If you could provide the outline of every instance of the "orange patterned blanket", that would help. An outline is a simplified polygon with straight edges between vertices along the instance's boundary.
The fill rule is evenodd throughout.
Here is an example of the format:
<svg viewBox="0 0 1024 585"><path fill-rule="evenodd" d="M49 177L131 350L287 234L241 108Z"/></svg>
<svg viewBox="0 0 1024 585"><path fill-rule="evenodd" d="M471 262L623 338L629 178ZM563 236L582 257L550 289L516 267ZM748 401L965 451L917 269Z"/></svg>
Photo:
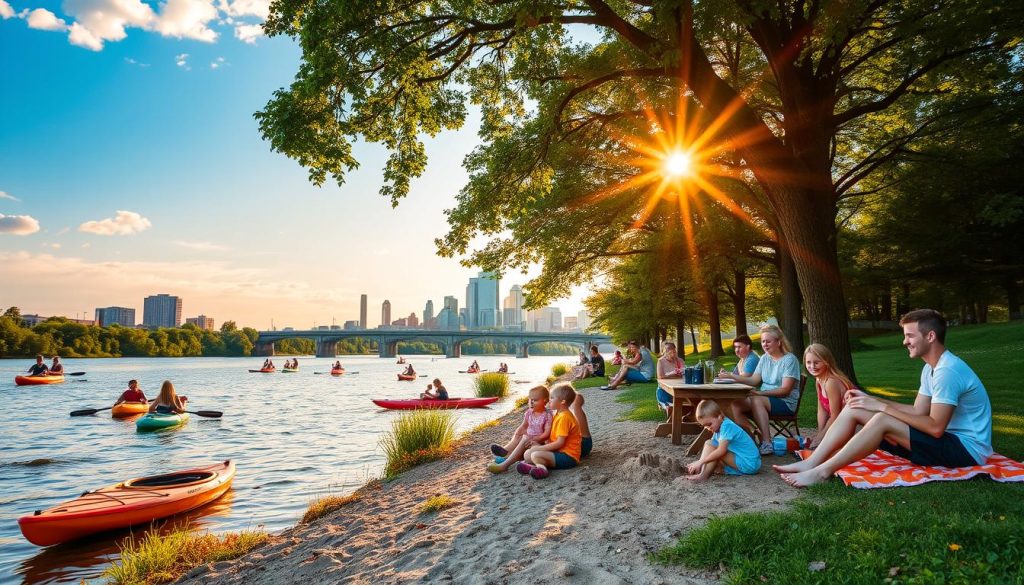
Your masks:
<svg viewBox="0 0 1024 585"><path fill-rule="evenodd" d="M905 459L881 450L875 452L861 460L839 470L837 474L847 486L863 489L867 489L918 485L934 481L952 481L968 479L980 474L987 474L992 479L999 482L1024 482L1024 463L1018 462L998 454L993 454L984 465L958 468L934 467L927 467L914 464ZM811 452L805 450L797 453L802 458L809 456Z"/></svg>

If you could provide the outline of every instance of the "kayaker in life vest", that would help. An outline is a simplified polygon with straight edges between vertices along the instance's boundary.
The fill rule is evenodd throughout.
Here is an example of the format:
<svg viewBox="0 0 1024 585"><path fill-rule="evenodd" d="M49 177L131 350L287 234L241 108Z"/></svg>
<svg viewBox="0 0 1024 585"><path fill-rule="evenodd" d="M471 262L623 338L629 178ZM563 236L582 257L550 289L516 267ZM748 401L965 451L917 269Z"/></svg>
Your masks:
<svg viewBox="0 0 1024 585"><path fill-rule="evenodd" d="M138 381L134 379L129 381L127 390L123 392L119 399L115 402L114 406L127 402L134 403L147 403L148 400L143 391L138 386Z"/></svg>
<svg viewBox="0 0 1024 585"><path fill-rule="evenodd" d="M184 412L184 407L183 402L177 395L173 385L169 380L165 380L162 385L159 395L150 406L149 412L164 414L176 413L180 414Z"/></svg>
<svg viewBox="0 0 1024 585"><path fill-rule="evenodd" d="M52 365L48 369L49 375L63 375L64 371L63 365L60 362L59 356L54 356L52 359Z"/></svg>
<svg viewBox="0 0 1024 585"><path fill-rule="evenodd" d="M44 376L48 375L49 371L47 367L44 362L44 359L42 355L36 355L36 363L28 369L29 376L34 377L40 376Z"/></svg>

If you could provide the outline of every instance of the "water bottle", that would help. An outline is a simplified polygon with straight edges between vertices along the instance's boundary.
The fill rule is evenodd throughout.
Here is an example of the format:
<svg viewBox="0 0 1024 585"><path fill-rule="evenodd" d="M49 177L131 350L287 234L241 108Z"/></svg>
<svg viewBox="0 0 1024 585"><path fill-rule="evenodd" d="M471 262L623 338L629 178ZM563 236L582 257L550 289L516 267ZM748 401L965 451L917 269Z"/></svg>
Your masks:
<svg viewBox="0 0 1024 585"><path fill-rule="evenodd" d="M777 436L772 439L772 444L774 455L780 457L786 454L788 445L788 441L786 437L781 436Z"/></svg>
<svg viewBox="0 0 1024 585"><path fill-rule="evenodd" d="M694 383L699 384L703 384L705 381L705 364L703 360L698 362L696 368L695 377L696 379Z"/></svg>

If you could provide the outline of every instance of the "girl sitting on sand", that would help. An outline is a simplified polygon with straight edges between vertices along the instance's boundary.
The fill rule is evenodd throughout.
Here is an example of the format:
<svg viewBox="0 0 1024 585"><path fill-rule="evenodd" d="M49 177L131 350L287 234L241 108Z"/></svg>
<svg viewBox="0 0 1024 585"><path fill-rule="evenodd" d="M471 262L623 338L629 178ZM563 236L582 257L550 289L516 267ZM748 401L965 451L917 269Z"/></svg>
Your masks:
<svg viewBox="0 0 1024 585"><path fill-rule="evenodd" d="M570 469L577 466L582 456L582 436L579 424L570 409L577 395L570 384L560 384L551 391L551 401L556 410L551 427L551 440L544 444L531 447L524 454L524 460L515 467L519 473L529 475L536 479L548 478L549 469Z"/></svg>
<svg viewBox="0 0 1024 585"><path fill-rule="evenodd" d="M818 430L810 445L811 450L816 448L833 422L837 419L844 406L844 397L847 391L855 387L847 376L839 370L832 352L825 345L814 343L806 348L804 354L804 363L809 374L815 378L816 393L818 398L817 416Z"/></svg>
<svg viewBox="0 0 1024 585"><path fill-rule="evenodd" d="M150 406L149 411L151 413L169 414L174 413L184 413L184 401L177 396L174 386L169 380L165 380L162 385L158 396Z"/></svg>
<svg viewBox="0 0 1024 585"><path fill-rule="evenodd" d="M494 473L500 473L505 471L513 464L521 460L524 453L529 447L542 444L548 440L553 419L553 413L546 408L549 398L549 393L546 386L540 385L531 389L528 394L528 407L524 415L523 422L518 426L509 442L505 445L492 444L490 448L492 453L496 456L495 463L488 465L487 469Z"/></svg>
<svg viewBox="0 0 1024 585"><path fill-rule="evenodd" d="M695 415L699 423L714 434L711 439L705 442L700 458L687 466L687 480L706 480L714 471L723 471L728 475L756 474L762 465L758 449L753 440L746 432L730 419L725 418L718 404L712 400L702 400L696 407Z"/></svg>

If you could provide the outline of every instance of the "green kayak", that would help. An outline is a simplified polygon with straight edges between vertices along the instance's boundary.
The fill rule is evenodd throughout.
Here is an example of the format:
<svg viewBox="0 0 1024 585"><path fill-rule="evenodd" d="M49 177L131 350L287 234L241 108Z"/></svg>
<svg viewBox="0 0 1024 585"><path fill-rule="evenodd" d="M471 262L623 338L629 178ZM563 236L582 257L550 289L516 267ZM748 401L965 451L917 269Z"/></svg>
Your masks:
<svg viewBox="0 0 1024 585"><path fill-rule="evenodd" d="M186 423L190 417L189 413L177 414L166 414L150 413L138 419L136 425L138 431L149 431L178 426Z"/></svg>

